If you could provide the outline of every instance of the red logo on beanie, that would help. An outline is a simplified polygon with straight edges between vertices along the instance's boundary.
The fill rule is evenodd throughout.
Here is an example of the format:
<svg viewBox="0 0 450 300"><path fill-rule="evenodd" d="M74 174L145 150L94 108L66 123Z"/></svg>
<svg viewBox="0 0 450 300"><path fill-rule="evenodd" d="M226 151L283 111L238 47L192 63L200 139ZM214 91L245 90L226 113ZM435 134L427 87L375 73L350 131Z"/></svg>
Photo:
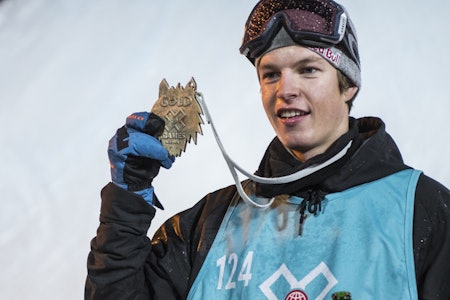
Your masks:
<svg viewBox="0 0 450 300"><path fill-rule="evenodd" d="M342 55L341 52L336 49L326 48L308 48L315 52L319 54L332 63L337 66L339 65L341 56Z"/></svg>

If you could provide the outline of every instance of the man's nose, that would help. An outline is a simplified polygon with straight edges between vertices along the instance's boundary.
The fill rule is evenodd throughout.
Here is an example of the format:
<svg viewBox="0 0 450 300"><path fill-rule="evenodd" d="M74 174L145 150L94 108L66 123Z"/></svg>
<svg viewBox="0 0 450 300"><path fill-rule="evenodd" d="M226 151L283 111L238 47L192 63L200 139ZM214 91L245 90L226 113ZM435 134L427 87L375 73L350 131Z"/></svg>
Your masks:
<svg viewBox="0 0 450 300"><path fill-rule="evenodd" d="M277 85L277 97L285 101L290 101L296 98L297 98L299 92L298 85L298 80L295 75L290 72L283 72L280 77L280 79Z"/></svg>

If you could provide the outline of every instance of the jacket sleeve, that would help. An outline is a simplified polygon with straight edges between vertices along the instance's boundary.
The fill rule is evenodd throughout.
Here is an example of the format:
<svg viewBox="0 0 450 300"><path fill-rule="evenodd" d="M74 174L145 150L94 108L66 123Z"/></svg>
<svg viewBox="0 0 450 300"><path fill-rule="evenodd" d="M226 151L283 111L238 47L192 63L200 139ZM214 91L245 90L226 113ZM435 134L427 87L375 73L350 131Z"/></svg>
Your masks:
<svg viewBox="0 0 450 300"><path fill-rule="evenodd" d="M97 231L97 235L91 242L91 249L87 262L88 272L85 289L85 299L159 299L155 297L150 298L152 288L149 284L145 263L149 258L152 246L147 234L151 222L155 214L155 208L147 204L141 197L120 188L111 183L101 191L102 202L100 216L100 224ZM170 291L165 291L168 299L178 299L170 294ZM154 284L158 285L165 279L160 276ZM155 272L159 271L155 267Z"/></svg>
<svg viewBox="0 0 450 300"><path fill-rule="evenodd" d="M424 300L446 300L450 299L450 191L442 185L434 180L422 174L417 185L416 193L414 219L414 250L416 274L419 299Z"/></svg>
<svg viewBox="0 0 450 300"><path fill-rule="evenodd" d="M97 231L97 235L91 242L91 250L89 254L87 263L88 271L85 288L85 299L111 299L118 300L125 299L178 300L185 299L214 239L230 201L236 192L235 187L231 186L207 195L191 208L177 214L169 219L160 227L151 241L147 238L147 232L156 210L145 202L141 197L120 188L110 183L101 192L102 202L100 216L100 224Z"/></svg>

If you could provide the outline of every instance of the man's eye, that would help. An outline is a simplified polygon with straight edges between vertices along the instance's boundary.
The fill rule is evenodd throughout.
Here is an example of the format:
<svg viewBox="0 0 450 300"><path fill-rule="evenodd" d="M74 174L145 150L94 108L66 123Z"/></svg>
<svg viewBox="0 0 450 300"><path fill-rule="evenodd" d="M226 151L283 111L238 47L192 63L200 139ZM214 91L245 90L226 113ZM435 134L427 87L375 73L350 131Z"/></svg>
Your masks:
<svg viewBox="0 0 450 300"><path fill-rule="evenodd" d="M317 70L313 67L304 67L306 68L302 68L301 71L302 74L311 74L315 72Z"/></svg>
<svg viewBox="0 0 450 300"><path fill-rule="evenodd" d="M276 78L277 74L276 72L267 72L262 74L262 79L272 79Z"/></svg>

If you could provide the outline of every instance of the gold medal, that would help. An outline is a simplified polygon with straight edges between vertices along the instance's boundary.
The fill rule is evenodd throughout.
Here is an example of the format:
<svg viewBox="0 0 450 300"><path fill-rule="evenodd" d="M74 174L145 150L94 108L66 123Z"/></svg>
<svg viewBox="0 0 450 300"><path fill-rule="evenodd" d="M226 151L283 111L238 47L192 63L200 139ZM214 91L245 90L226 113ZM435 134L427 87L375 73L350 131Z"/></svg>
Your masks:
<svg viewBox="0 0 450 300"><path fill-rule="evenodd" d="M162 80L159 87L159 97L157 101L154 105L151 111L160 117L165 120L165 126L163 134L159 138L163 145L168 151L170 155L177 156L181 156L181 152L185 152L187 143L193 139L194 143L197 144L197 133L202 134L201 124L204 124L202 117L203 113L202 109L196 97L197 93L197 85L193 77L183 88L180 83L175 87L170 87L165 79Z"/></svg>

